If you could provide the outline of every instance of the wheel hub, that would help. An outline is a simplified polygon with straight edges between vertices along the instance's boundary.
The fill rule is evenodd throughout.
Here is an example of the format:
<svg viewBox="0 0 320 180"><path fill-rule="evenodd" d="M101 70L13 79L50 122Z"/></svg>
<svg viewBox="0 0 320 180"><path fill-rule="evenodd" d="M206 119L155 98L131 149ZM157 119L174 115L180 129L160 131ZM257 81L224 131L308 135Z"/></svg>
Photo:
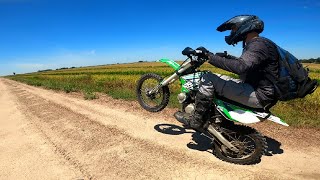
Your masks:
<svg viewBox="0 0 320 180"><path fill-rule="evenodd" d="M145 94L149 99L154 100L156 97L156 93L149 93L152 91L150 89L146 89L145 91L146 93Z"/></svg>

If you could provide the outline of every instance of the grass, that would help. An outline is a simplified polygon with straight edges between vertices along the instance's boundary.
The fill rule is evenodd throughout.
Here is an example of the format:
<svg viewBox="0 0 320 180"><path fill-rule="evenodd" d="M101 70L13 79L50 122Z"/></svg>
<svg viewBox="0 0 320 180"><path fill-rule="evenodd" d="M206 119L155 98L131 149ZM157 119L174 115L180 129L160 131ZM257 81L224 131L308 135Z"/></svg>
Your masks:
<svg viewBox="0 0 320 180"><path fill-rule="evenodd" d="M164 77L171 75L173 73L173 69L162 63L143 62L143 63L120 64L78 68L33 73L16 75L14 76L7 76L7 78L35 86L40 86L51 89L63 91L67 93L74 92L83 92L84 98L89 100L98 98L95 92L105 93L113 97L113 98L131 100L136 101L135 89L137 82L141 76L146 73L156 73ZM312 94L303 99L298 99L286 102L280 102L270 110L276 115L282 118L292 126L315 127L320 127L320 87ZM170 98L169 107L180 107L176 97L180 90L179 82L176 82L170 86L171 96ZM310 70L309 74L311 78L316 79L320 82L320 64L305 64ZM237 77L235 74L216 68L208 64L206 64L201 67L202 70L209 70L216 73L228 75L233 77Z"/></svg>
<svg viewBox="0 0 320 180"><path fill-rule="evenodd" d="M90 90L85 90L84 93L84 97L86 100L90 100L97 99L96 93Z"/></svg>

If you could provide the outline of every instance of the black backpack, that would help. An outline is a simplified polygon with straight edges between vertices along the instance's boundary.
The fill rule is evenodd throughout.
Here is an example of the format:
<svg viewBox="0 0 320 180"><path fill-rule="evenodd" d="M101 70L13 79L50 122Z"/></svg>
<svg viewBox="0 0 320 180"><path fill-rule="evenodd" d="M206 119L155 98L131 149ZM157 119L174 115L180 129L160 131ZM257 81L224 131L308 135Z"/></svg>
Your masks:
<svg viewBox="0 0 320 180"><path fill-rule="evenodd" d="M270 80L274 84L276 92L278 96L278 100L282 101L286 101L297 98L303 98L307 95L313 93L316 89L319 83L315 80L311 80L308 76L309 69L305 69L298 59L289 52L285 50L269 40L271 42L276 46L279 56L279 79L269 74L266 74L266 78Z"/></svg>

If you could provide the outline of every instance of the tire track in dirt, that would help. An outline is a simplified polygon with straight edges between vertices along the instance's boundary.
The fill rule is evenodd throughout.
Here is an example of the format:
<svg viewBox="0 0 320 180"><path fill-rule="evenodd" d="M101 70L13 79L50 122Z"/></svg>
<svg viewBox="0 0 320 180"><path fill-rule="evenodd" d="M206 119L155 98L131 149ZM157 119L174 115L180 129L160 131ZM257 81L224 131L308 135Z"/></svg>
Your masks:
<svg viewBox="0 0 320 180"><path fill-rule="evenodd" d="M20 91L25 89L18 86L12 88L12 92L17 95L18 102L21 104L22 111L27 113L32 120L55 147L63 154L68 154L68 160L82 171L90 178L102 178L107 177L113 179L125 178L144 179L157 179L160 177L164 179L184 176L189 178L196 177L200 174L206 174L209 169L216 173L206 175L212 177L232 177L218 171L222 169L212 163L204 162L178 151L168 149L162 145L159 145L139 139L134 138L113 126L106 126L90 119L83 115L73 111L66 107L55 103L47 99L42 98L31 92L27 94ZM253 176L244 172L247 177ZM197 170L200 165L202 169ZM215 168L211 169L213 164ZM241 177L239 173L237 177Z"/></svg>
<svg viewBox="0 0 320 180"><path fill-rule="evenodd" d="M164 179L175 177L172 172L177 174L177 178L183 176L184 171L180 168L185 168L186 177L197 177L197 169L192 167L202 165L202 168L211 169L212 163L207 164L192 157L188 157L185 153L166 149L166 147L157 145L149 142L133 138L114 127L108 127L103 125L69 109L37 96L31 94L21 93L20 87L16 87L11 91L16 94L22 109L27 114L42 133L57 150L62 155L84 174L89 178L96 178L98 179L107 177L113 179L128 178L141 179L157 179L160 177ZM208 176L220 177L217 173ZM217 166L214 170L220 169ZM199 170L200 175L202 170Z"/></svg>
<svg viewBox="0 0 320 180"><path fill-rule="evenodd" d="M112 107L110 103L97 103L69 97L63 94L56 93L7 80L3 80L14 95L16 95L20 109L28 115L31 122L35 125L57 150L62 156L81 171L88 178L99 179L103 178L114 179L192 179L200 178L205 179L300 179L296 172L285 172L292 167L281 169L272 167L272 164L261 164L250 166L242 166L221 162L209 153L189 149L185 146L190 142L190 133L186 133L176 136L171 136L157 132L153 128L157 125L172 122L165 119L158 119L162 116L158 114L154 118L147 115L128 111L124 108L116 106ZM308 173L310 180L319 174ZM277 162L273 162L275 166Z"/></svg>
<svg viewBox="0 0 320 180"><path fill-rule="evenodd" d="M85 177L81 172L74 168L61 157L54 152L54 149L37 129L32 122L28 121L28 119L17 107L18 103L16 97L8 90L8 86L5 86L2 79L0 79L0 145L0 179L73 179L77 179ZM23 89L20 93L26 92Z"/></svg>

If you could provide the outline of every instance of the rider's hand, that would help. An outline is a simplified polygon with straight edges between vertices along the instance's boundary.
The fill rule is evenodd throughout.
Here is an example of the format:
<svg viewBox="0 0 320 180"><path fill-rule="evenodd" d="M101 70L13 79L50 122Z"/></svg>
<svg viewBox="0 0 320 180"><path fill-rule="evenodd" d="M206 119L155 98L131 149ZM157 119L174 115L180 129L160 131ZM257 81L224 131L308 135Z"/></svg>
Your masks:
<svg viewBox="0 0 320 180"><path fill-rule="evenodd" d="M209 52L205 47L201 46L199 47L195 50L199 50L203 52L200 54L204 55L207 55Z"/></svg>
<svg viewBox="0 0 320 180"><path fill-rule="evenodd" d="M225 52L217 52L215 55L222 57L226 57L225 58L228 56L227 51L223 51Z"/></svg>
<svg viewBox="0 0 320 180"><path fill-rule="evenodd" d="M206 59L206 61L211 53L213 56L213 53L212 53L205 48L201 46L202 47L199 47L195 50L200 50L201 52L202 53L198 53L198 56L203 59Z"/></svg>

